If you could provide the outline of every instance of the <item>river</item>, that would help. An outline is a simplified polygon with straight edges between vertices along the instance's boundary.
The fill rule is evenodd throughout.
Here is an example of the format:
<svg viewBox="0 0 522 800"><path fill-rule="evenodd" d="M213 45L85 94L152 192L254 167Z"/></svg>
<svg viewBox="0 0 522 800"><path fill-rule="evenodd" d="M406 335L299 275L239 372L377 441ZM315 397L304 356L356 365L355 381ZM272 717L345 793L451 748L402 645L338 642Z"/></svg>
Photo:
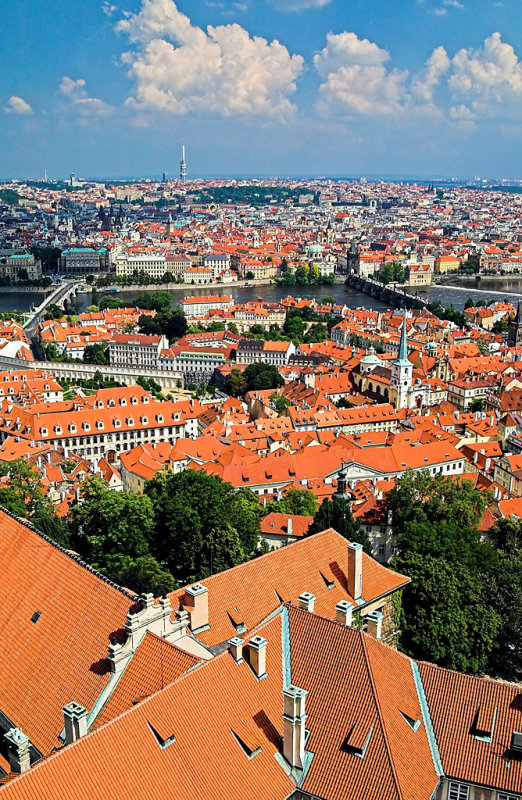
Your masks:
<svg viewBox="0 0 522 800"><path fill-rule="evenodd" d="M351 308L362 307L377 309L387 308L386 304L350 288L343 284L336 284L332 286L274 286L236 287L229 285L208 287L202 286L171 291L174 304L186 296L215 293L230 295L239 303L261 297L267 301L276 302L289 295L296 297L320 299L327 296L333 296L338 303L342 303ZM470 296L475 302L482 298L488 302L506 299L514 303L522 299L522 278L513 280L499 279L482 281L482 288L475 289L475 282L464 283L460 286L442 285L433 286L419 292L419 298L432 302L438 299L443 306L453 305L457 310L462 310L465 302ZM33 304L38 305L42 299L42 294L27 292L5 292L0 289L0 312L16 310L28 310ZM139 292L121 291L116 295L123 305L133 305ZM91 302L91 293L78 295L84 310Z"/></svg>

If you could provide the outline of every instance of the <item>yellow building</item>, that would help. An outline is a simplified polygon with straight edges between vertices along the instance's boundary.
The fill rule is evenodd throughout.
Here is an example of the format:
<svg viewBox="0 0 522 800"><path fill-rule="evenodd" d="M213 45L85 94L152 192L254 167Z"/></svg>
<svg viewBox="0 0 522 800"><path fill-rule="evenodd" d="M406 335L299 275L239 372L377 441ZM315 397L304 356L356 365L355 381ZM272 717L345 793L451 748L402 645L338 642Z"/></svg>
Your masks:
<svg viewBox="0 0 522 800"><path fill-rule="evenodd" d="M434 264L434 268L435 274L444 274L457 271L460 265L460 259L455 256L441 256L435 260Z"/></svg>

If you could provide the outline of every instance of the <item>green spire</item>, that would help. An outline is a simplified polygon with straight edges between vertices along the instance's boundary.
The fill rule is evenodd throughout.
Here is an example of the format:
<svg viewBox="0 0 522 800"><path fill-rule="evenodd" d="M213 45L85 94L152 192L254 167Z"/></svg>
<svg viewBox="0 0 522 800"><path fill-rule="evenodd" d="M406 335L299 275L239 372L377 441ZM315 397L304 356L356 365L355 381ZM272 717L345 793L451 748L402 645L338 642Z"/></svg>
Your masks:
<svg viewBox="0 0 522 800"><path fill-rule="evenodd" d="M393 362L401 366L403 365L409 365L407 349L406 328L406 312L405 312L403 320L398 358Z"/></svg>

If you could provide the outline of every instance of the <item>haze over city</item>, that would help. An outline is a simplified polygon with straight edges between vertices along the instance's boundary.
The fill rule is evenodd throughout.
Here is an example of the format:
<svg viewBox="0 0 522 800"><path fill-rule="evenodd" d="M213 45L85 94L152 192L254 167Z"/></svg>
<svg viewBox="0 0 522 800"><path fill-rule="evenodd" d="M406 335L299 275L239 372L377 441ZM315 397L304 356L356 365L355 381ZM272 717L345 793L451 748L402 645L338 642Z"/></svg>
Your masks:
<svg viewBox="0 0 522 800"><path fill-rule="evenodd" d="M522 31L518 0L490 3L485 0L405 0L391 7L383 0L253 0L210 2L155 0L117 4L87 0L79 4L56 0L30 4L5 0L0 40L4 63L0 75L0 110L3 146L0 155L1 177L62 177L73 170L86 177L156 175L176 172L180 140L190 142L191 175L383 175L521 177L518 156L518 129L522 113Z"/></svg>

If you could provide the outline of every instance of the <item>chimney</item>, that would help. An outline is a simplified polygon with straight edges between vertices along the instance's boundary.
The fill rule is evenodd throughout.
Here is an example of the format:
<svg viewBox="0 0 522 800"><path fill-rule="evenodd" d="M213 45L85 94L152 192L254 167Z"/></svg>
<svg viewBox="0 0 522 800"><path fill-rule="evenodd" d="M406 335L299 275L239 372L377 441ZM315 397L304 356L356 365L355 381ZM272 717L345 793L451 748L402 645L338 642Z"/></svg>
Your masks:
<svg viewBox="0 0 522 800"><path fill-rule="evenodd" d="M342 600L335 606L336 612L336 620L346 626L351 626L352 622L353 604L346 600Z"/></svg>
<svg viewBox="0 0 522 800"><path fill-rule="evenodd" d="M299 607L305 610L310 612L314 612L315 596L311 593L307 592L303 592L298 598L298 603Z"/></svg>
<svg viewBox="0 0 522 800"><path fill-rule="evenodd" d="M356 602L362 599L362 566L363 546L358 543L350 543L348 546L348 559L347 582L347 590L350 595Z"/></svg>
<svg viewBox="0 0 522 800"><path fill-rule="evenodd" d="M190 626L192 633L201 632L209 628L208 615L208 590L202 583L198 583L185 590L186 600L185 605L189 606Z"/></svg>
<svg viewBox="0 0 522 800"><path fill-rule="evenodd" d="M382 622L383 616L382 612L378 611L372 611L366 615L367 625L367 632L371 635L376 639L380 640L382 637Z"/></svg>
<svg viewBox="0 0 522 800"><path fill-rule="evenodd" d="M65 734L65 743L70 744L84 736L87 732L87 712L86 708L74 702L71 702L63 707Z"/></svg>
<svg viewBox="0 0 522 800"><path fill-rule="evenodd" d="M21 773L27 772L30 768L30 741L20 728L12 727L4 736L8 746L8 758L12 772Z"/></svg>
<svg viewBox="0 0 522 800"><path fill-rule="evenodd" d="M260 636L254 636L249 642L249 658L250 664L259 681L267 675L266 668L266 639Z"/></svg>
<svg viewBox="0 0 522 800"><path fill-rule="evenodd" d="M243 663L243 640L239 637L236 636L229 640L229 649L237 665Z"/></svg>
<svg viewBox="0 0 522 800"><path fill-rule="evenodd" d="M293 532L293 522L292 518L289 517L287 521L287 534L288 536L292 536Z"/></svg>
<svg viewBox="0 0 522 800"><path fill-rule="evenodd" d="M284 725L283 744L283 753L285 758L290 765L292 769L303 769L305 749L305 724L306 720L305 707L305 698L307 694L306 690L291 685L283 690L284 707L283 714Z"/></svg>

